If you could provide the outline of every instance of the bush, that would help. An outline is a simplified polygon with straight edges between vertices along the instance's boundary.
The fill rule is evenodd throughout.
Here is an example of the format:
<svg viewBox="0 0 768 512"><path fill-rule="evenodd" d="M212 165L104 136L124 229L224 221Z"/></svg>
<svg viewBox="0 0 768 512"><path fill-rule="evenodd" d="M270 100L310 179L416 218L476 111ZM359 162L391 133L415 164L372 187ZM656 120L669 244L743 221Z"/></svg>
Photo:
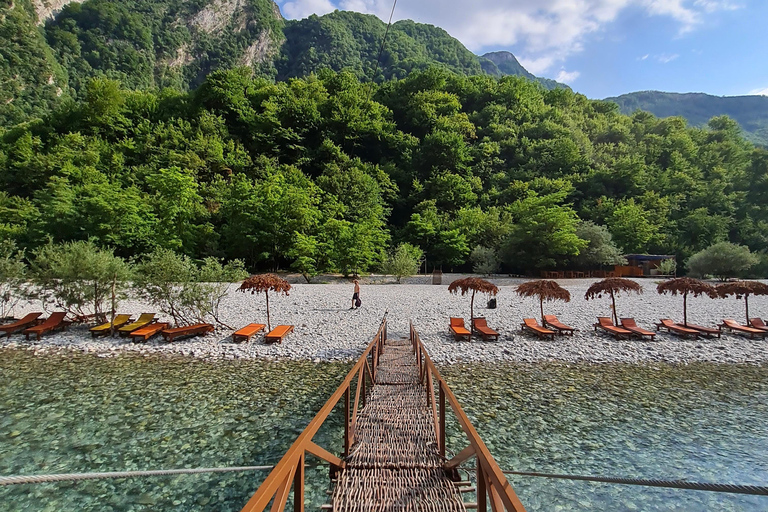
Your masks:
<svg viewBox="0 0 768 512"><path fill-rule="evenodd" d="M688 259L687 264L689 274L698 277L712 275L723 281L731 277L738 277L755 265L759 263L759 258L750 252L748 247L725 242L719 242L693 255Z"/></svg>
<svg viewBox="0 0 768 512"><path fill-rule="evenodd" d="M100 248L92 241L78 241L57 245L50 244L38 250L33 265L33 278L37 288L37 295L44 303L51 303L73 315L82 316L91 313L103 318L108 310L114 313L118 302L125 297L132 274L130 265L110 250Z"/></svg>
<svg viewBox="0 0 768 512"><path fill-rule="evenodd" d="M26 266L23 261L23 253L17 250L16 244L9 240L2 240L0 243L0 318L5 318L9 316L15 307L25 296L25 292L24 288L26 272Z"/></svg>
<svg viewBox="0 0 768 512"><path fill-rule="evenodd" d="M576 235L580 238L588 243L586 247L580 250L579 255L575 257L574 261L578 267L584 269L609 265L624 265L628 262L622 255L621 250L614 244L610 231L604 226L595 224L589 221L585 221L578 224L576 228Z"/></svg>
<svg viewBox="0 0 768 512"><path fill-rule="evenodd" d="M673 259L667 259L660 262L657 268L662 275L675 275L677 267L677 262Z"/></svg>
<svg viewBox="0 0 768 512"><path fill-rule="evenodd" d="M403 276L409 276L417 272L422 260L423 254L421 249L408 243L404 243L397 246L396 250L385 261L382 267L383 273L395 276L398 283L400 283Z"/></svg>
<svg viewBox="0 0 768 512"><path fill-rule="evenodd" d="M470 259L473 264L473 272L481 274L490 275L499 271L500 263L496 251L490 248L478 246L470 253Z"/></svg>

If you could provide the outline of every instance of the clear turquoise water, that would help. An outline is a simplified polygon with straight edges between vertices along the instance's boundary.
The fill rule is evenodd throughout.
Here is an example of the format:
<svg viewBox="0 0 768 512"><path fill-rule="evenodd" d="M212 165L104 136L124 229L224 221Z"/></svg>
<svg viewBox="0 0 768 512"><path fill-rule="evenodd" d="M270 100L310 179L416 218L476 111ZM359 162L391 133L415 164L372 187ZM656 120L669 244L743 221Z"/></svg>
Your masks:
<svg viewBox="0 0 768 512"><path fill-rule="evenodd" d="M26 352L0 351L0 471L1 475L267 464L276 462L346 374L350 365L302 362L235 361L211 363L181 359L122 357L102 359L85 355L35 357ZM768 484L768 368L743 366L507 365L456 365L442 371L502 468L535 471L760 484ZM150 511L238 511L267 473L233 473L0 487L0 511ZM517 477L509 478L529 511L656 510L768 510L768 498ZM327 467L308 470L308 511L326 500ZM338 412L316 438L320 444L338 453L341 446L341 417ZM463 446L454 424L448 447L459 450Z"/></svg>

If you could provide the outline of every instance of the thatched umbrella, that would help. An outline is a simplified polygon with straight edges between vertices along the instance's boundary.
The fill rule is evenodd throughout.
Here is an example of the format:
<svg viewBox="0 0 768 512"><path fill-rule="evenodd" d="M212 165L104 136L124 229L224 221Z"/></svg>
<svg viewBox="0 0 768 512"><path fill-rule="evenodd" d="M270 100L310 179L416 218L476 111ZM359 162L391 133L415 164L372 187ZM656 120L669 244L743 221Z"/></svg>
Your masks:
<svg viewBox="0 0 768 512"><path fill-rule="evenodd" d="M470 278L459 279L452 282L448 288L449 292L456 294L460 291L462 296L471 291L471 307L470 326L473 325L473 320L474 316L473 311L474 299L476 292L485 293L494 296L498 293L499 290L497 286L488 281L479 278L469 277Z"/></svg>
<svg viewBox="0 0 768 512"><path fill-rule="evenodd" d="M734 294L738 300L743 296L745 301L746 317L746 325L750 325L749 320L749 314L748 297L751 295L768 295L768 285L755 281L735 281L716 285L716 291L718 296L724 298Z"/></svg>
<svg viewBox="0 0 768 512"><path fill-rule="evenodd" d="M544 300L550 301L553 300L562 300L568 302L570 301L570 293L553 280L537 280L527 282L520 285L516 288L516 293L523 297L538 296L540 302L541 320L544 325L544 319L543 304Z"/></svg>
<svg viewBox="0 0 768 512"><path fill-rule="evenodd" d="M684 301L684 321L683 325L687 325L687 297L690 293L695 297L705 294L713 298L717 297L717 293L714 287L702 281L696 279L684 277L664 281L657 286L657 293L662 294L669 293L674 296L679 294L683 295Z"/></svg>
<svg viewBox="0 0 768 512"><path fill-rule="evenodd" d="M601 298L603 293L607 293L611 296L614 324L618 326L618 316L616 312L615 300L615 296L623 292L634 292L641 294L643 290L641 285L632 280L623 278L607 278L600 281L593 283L588 289L585 295L585 299L588 300L595 298Z"/></svg>
<svg viewBox="0 0 768 512"><path fill-rule="evenodd" d="M291 286L287 281L274 274L261 274L252 276L244 281L239 288L240 291L245 292L250 290L252 294L264 292L266 299L267 321L268 330L271 330L269 306L269 299L268 292L273 291L279 293L283 293L287 296Z"/></svg>

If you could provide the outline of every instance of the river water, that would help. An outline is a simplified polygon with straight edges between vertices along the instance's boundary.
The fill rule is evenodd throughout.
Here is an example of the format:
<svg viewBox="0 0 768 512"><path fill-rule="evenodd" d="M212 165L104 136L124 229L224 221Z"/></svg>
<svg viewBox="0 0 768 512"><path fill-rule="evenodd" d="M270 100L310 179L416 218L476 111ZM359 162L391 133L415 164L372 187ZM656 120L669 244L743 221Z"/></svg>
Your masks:
<svg viewBox="0 0 768 512"><path fill-rule="evenodd" d="M342 379L351 365L336 363L250 361L203 362L184 359L125 356L106 358L84 355L36 357L27 351L0 351L0 475L257 465L275 464ZM675 365L636 366L632 365L474 364L441 368L447 380L502 468L526 471L768 485L768 368L755 366ZM0 489L0 509L4 511L238 511L267 474L251 472L8 486ZM528 511L658 510L697 511L712 509L729 511L768 510L768 497L761 497L519 477L509 478ZM328 485L326 466L307 470L308 511L325 502ZM320 445L339 453L343 428L341 412L337 410L315 439ZM447 444L456 452L465 446L454 423Z"/></svg>

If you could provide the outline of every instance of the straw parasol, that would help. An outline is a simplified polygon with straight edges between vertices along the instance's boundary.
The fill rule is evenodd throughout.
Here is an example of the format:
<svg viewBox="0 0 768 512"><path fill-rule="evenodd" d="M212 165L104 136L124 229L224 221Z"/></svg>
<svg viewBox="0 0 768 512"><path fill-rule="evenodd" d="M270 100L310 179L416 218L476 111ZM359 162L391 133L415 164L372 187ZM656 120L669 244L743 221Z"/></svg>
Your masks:
<svg viewBox="0 0 768 512"><path fill-rule="evenodd" d="M718 296L724 298L733 295L738 299L744 297L746 313L746 325L750 325L748 299L749 295L768 295L768 285L755 281L734 281L717 285L715 288Z"/></svg>
<svg viewBox="0 0 768 512"><path fill-rule="evenodd" d="M662 294L669 293L674 296L679 294L683 295L684 303L684 321L683 325L687 325L687 297L690 293L695 297L705 294L713 298L717 297L717 293L714 287L700 280L686 277L681 277L664 281L657 286L657 293Z"/></svg>
<svg viewBox="0 0 768 512"><path fill-rule="evenodd" d="M239 288L239 291L245 292L250 290L252 294L264 292L266 299L267 321L268 330L271 330L269 306L269 299L268 292L273 291L277 293L284 293L287 297L291 286L287 281L274 274L261 274L252 276L244 281Z"/></svg>
<svg viewBox="0 0 768 512"><path fill-rule="evenodd" d="M545 324L544 319L543 304L544 300L548 301L555 300L562 300L566 302L570 302L570 293L553 280L537 280L527 282L520 285L516 289L516 293L523 297L537 296L540 300L541 318L542 324Z"/></svg>
<svg viewBox="0 0 768 512"><path fill-rule="evenodd" d="M618 316L616 312L615 300L615 296L623 292L633 292L641 294L643 290L641 285L632 280L623 278L607 278L594 283L590 286L585 294L585 299L588 300L595 298L601 298L604 293L609 293L612 303L612 312L615 325L618 325Z"/></svg>
<svg viewBox="0 0 768 512"><path fill-rule="evenodd" d="M473 320L474 316L473 311L474 299L476 292L485 293L494 296L498 293L499 290L497 286L486 280L473 277L468 277L470 278L459 279L452 282L448 287L448 292L456 294L460 291L462 296L471 291L471 308L470 325L473 325Z"/></svg>

